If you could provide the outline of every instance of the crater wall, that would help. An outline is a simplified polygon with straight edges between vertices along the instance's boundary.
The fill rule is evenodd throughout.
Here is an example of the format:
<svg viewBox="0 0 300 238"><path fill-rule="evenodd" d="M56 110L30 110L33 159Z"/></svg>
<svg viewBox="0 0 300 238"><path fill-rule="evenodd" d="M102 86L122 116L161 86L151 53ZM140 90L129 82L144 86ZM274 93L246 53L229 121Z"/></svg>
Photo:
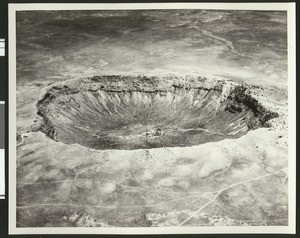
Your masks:
<svg viewBox="0 0 300 238"><path fill-rule="evenodd" d="M144 149L164 147L181 147L197 145L213 141L218 141L228 138L236 138L241 136L253 129L268 126L268 120L277 116L276 113L267 110L247 92L247 87L228 81L198 77L178 77L170 76L158 77L109 75L77 80L72 80L53 85L38 103L38 113L44 120L41 130L48 136L55 140L68 144L76 143L88 147L101 150L110 149Z"/></svg>

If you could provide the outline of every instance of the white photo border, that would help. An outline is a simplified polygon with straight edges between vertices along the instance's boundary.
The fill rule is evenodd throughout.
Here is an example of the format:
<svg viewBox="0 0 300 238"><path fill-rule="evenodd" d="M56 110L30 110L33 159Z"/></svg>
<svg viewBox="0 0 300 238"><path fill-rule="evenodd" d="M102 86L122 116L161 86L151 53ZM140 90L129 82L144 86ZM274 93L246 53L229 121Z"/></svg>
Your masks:
<svg viewBox="0 0 300 238"><path fill-rule="evenodd" d="M9 53L8 57L9 67L9 234L115 234L219 234L223 233L232 234L295 234L296 230L296 126L296 41L295 26L296 22L295 13L295 3L274 3L270 2L268 3L142 3L86 4L72 4L68 3L64 4L9 4L9 30L8 34L9 44ZM43 10L145 10L147 9L180 9L235 10L268 10L287 11L288 23L288 115L289 119L288 130L289 146L288 151L289 199L289 218L288 226L254 226L250 227L246 226L210 227L206 226L202 227L153 227L149 228L143 227L136 228L132 227L127 228L123 227L105 227L101 228L85 227L21 228L16 226L16 147L16 46L16 11Z"/></svg>

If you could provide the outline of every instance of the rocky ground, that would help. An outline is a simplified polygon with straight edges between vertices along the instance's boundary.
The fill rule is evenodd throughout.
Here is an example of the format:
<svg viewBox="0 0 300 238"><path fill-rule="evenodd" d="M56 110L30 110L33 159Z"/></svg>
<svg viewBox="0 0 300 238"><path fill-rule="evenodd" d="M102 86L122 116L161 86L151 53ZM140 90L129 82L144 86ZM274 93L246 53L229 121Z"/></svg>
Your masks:
<svg viewBox="0 0 300 238"><path fill-rule="evenodd" d="M208 92L199 99L207 105L197 108L195 103L191 103L200 114L196 114L197 123L191 122L194 129L201 122L208 122L206 126L201 126L211 132L213 128L227 134L217 139L210 135L205 137L207 141L203 143L197 136L194 142L181 144L170 140L173 136L153 135L156 142L143 141L143 137L139 137L137 141L127 137L138 135L148 138L144 133L134 129L125 135L121 133L123 140L116 145L116 141L103 142L103 138L99 139L97 146L91 140L91 133L102 132L108 125L104 118L113 121L113 128L106 133L123 130L114 128L128 116L120 114L110 118L109 109L113 111L115 104L108 105L106 94L95 101L94 94L106 93L114 87L114 93L120 89L124 89L122 84L126 84L128 91L139 79L135 79L132 84L127 80L106 82L101 76L91 79L62 82L46 87L38 102L33 106L32 119L26 128L19 128L18 144L18 218L20 226L170 226L187 225L191 226L208 225L287 225L287 152L286 119L286 106L274 101L275 96L282 97L282 93L266 89L260 89L221 80L174 78L154 78L157 86L162 90L169 83L176 83L182 80L186 83L191 79L195 81L183 98L187 98L192 87L204 88L219 92L214 101ZM128 101L125 113L143 104L142 110L138 110L138 118L145 118L144 100ZM161 113L168 108L160 99L154 108L154 112L170 117L169 110L165 115ZM174 115L178 120L171 118L163 126L180 126L187 120ZM275 95L258 102L254 97L261 98L260 91ZM128 123L132 126L138 124L134 119L134 113L129 113ZM150 120L151 125L163 127L160 123L162 118ZM94 95L77 96L81 93L91 92L93 88ZM245 87L249 94L240 91L236 92L238 87ZM232 105L244 111L232 111ZM235 105L227 101L236 97ZM149 124L149 120L139 120L143 123ZM183 135L179 135L177 140L182 140ZM168 99L167 92L162 98ZM154 85L151 90L158 91ZM187 114L188 118L192 120L191 114ZM116 101L115 96L109 96ZM249 107L254 102L254 108ZM183 102L182 96L178 101ZM213 118L208 121L207 116ZM176 96L172 100L176 102ZM74 105L78 106L75 111Z"/></svg>
<svg viewBox="0 0 300 238"><path fill-rule="evenodd" d="M288 162L286 62L285 14L276 12L186 11L164 12L98 12L33 12L22 12L17 15L17 148L17 227L94 226L146 227L155 226L246 226L277 225L284 226L288 224ZM197 129L192 143L180 142L183 134L170 135L170 124L178 129ZM160 123L159 127L151 127L141 131L134 126L138 120L147 121L147 125ZM116 136L103 146L103 129ZM125 117L125 126L130 126L130 130L112 130ZM130 135L134 132L139 135L134 143L126 142L123 135ZM157 116L145 116L146 107ZM95 136L87 143L92 130ZM156 138L149 145L149 136ZM206 119L201 124L197 117ZM99 121L95 116L96 111L99 115ZM95 145L94 140L102 142ZM165 144L166 139L173 138Z"/></svg>

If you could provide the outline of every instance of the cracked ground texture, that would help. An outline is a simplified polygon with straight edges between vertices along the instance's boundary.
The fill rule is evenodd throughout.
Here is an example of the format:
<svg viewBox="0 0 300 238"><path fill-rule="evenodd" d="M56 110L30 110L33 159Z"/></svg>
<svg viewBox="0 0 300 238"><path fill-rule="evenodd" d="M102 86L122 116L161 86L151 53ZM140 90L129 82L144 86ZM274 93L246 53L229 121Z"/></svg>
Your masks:
<svg viewBox="0 0 300 238"><path fill-rule="evenodd" d="M287 81L286 16L284 12L177 10L154 11L35 11L17 12L17 215L17 227L98 227L219 226L286 226L288 222L287 91ZM246 132L237 137L190 145L154 148L116 149L101 149L91 148L82 144L50 138L41 128L44 122L43 117L38 115L37 104L53 86L86 79L91 76L112 75L154 75L163 79L163 75L175 75L185 81L186 75L206 76L208 84L211 78L246 85L249 94L269 110L276 112L278 116L270 120L268 127L262 126Z"/></svg>

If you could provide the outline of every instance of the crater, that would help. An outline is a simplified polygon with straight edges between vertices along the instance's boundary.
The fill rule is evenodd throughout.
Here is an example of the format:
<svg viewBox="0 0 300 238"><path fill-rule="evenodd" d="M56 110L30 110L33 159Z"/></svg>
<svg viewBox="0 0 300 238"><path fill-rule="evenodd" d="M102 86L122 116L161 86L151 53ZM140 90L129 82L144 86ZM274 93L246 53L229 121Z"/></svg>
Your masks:
<svg viewBox="0 0 300 238"><path fill-rule="evenodd" d="M67 144L79 144L83 146L99 150L114 149L124 150L158 148L163 147L183 147L190 146L227 139L237 138L256 128L269 126L268 121L279 115L266 109L254 98L248 92L247 85L240 85L227 80L209 79L205 77L195 76L178 77L174 76L138 76L106 75L89 78L73 80L58 83L49 88L41 100L37 104L37 113L44 119L40 130L52 139Z"/></svg>

